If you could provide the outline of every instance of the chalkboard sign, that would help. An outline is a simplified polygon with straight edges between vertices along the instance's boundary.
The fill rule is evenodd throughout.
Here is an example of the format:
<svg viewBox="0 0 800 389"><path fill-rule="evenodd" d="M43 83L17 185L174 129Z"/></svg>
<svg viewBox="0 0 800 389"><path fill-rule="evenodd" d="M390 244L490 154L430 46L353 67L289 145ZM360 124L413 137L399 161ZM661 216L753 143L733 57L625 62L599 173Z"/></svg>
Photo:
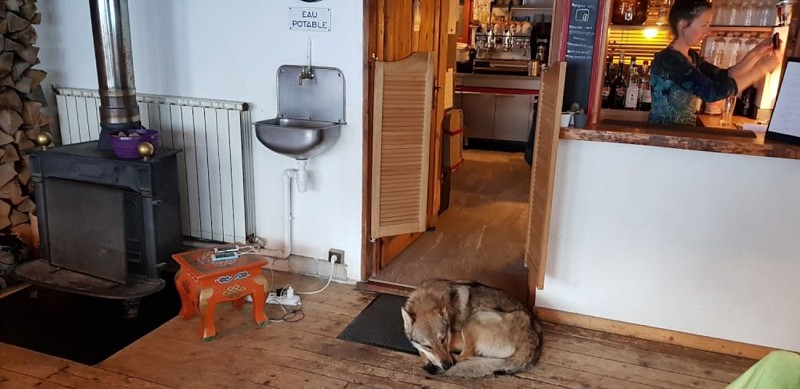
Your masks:
<svg viewBox="0 0 800 389"><path fill-rule="evenodd" d="M577 102L584 110L588 107L589 91L591 80L593 60L595 49L596 24L597 24L599 0L570 0L570 14L568 26L568 34L566 48L566 58L567 66L563 105L566 110L572 103Z"/></svg>

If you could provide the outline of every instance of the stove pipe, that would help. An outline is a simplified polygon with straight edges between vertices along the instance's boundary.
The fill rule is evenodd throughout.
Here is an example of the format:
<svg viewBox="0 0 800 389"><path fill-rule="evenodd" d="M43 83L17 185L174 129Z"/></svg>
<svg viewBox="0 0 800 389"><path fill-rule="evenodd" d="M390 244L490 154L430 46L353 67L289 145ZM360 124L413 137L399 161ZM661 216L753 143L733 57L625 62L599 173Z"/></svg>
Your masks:
<svg viewBox="0 0 800 389"><path fill-rule="evenodd" d="M139 109L136 101L130 33L128 6L127 0L89 0L100 97L101 103L100 110L101 130L97 149L106 150L111 150L108 134L118 131L141 127Z"/></svg>

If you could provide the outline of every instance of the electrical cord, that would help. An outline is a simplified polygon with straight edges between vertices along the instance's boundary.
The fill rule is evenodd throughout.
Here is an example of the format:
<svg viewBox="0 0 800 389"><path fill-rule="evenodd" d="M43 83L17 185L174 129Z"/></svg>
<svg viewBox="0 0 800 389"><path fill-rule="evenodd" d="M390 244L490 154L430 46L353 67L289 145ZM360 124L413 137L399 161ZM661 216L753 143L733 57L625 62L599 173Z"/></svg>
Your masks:
<svg viewBox="0 0 800 389"><path fill-rule="evenodd" d="M272 304L278 306L284 312L280 319L274 319L268 318L268 322L296 322L302 320L305 316L304 312L302 312L302 299L300 299L299 309L287 310L277 297L268 295L264 306L268 306L271 301L279 304ZM248 245L236 245L240 255L251 254L258 254L258 248ZM270 280L269 285L274 285L274 269L269 265L270 275ZM287 283L280 295L285 297L290 286ZM213 255L213 250L210 250L203 255L208 259ZM251 295L247 295L245 299L248 302L252 303L253 301ZM277 292L277 288L275 288L270 292Z"/></svg>
<svg viewBox="0 0 800 389"><path fill-rule="evenodd" d="M277 304L285 314L280 319L269 319L270 322L297 322L303 319L305 315L302 309L302 298L300 298L300 308L295 310L287 310L283 304ZM301 292L295 291L294 293L298 295L310 295L319 293L325 290L330 285L334 271L334 265L337 257L334 255L331 262L331 270L326 284L319 290L308 292ZM287 291L291 288L291 284L286 284L283 289L280 296L283 297L287 296ZM280 302L280 300L273 297L269 297L267 303L268 306L270 301Z"/></svg>
<svg viewBox="0 0 800 389"><path fill-rule="evenodd" d="M249 245L237 245L237 246L239 250L239 254L243 255L246 254L258 254L258 251L256 247Z"/></svg>
<svg viewBox="0 0 800 389"><path fill-rule="evenodd" d="M286 297L291 285L287 284L283 289L280 296L268 296L264 306L268 306L272 302L277 302L278 307L284 312L283 316L279 319L267 319L271 322L296 322L302 320L305 316L302 307L302 298L300 298L299 308L294 310L287 310L284 304L281 304L277 297ZM334 271L334 266L338 257L334 254L330 259L330 273L326 284L320 289L308 292L303 292L295 291L294 293L298 295L311 295L320 293L325 290L331 283ZM258 254L258 248L247 245L243 246L237 245L238 251L240 255L249 254ZM270 281L269 285L274 285L274 269L269 265L270 273ZM277 287L273 290L277 293ZM251 298L247 299L252 302Z"/></svg>
<svg viewBox="0 0 800 389"><path fill-rule="evenodd" d="M295 291L296 294L301 295L311 295L319 293L323 291L330 285L334 271L334 265L336 261L339 258L335 255L332 255L330 259L330 265L331 269L329 277L326 284L320 289L315 291L309 292L299 292Z"/></svg>
<svg viewBox="0 0 800 389"><path fill-rule="evenodd" d="M285 306L279 303L279 300L274 297L269 297L266 305L268 306L270 301L278 302L278 307L284 312L283 316L279 319L267 319L271 322L297 322L303 319L306 316L302 310L302 298L298 309L293 310L287 310ZM281 296L286 296L286 292L287 288L284 288L284 292L282 292Z"/></svg>
<svg viewBox="0 0 800 389"><path fill-rule="evenodd" d="M283 289L280 295L268 295L265 303L265 307L269 307L271 305L276 305L284 312L280 319L273 319L268 317L268 322L272 323L285 322L297 322L303 319L306 316L302 310L302 300L300 297L300 303L297 305L298 309L287 310L285 305L280 302L281 301L278 297L287 297L287 290L291 287L288 283ZM249 294L246 298L247 301L252 303L252 298ZM277 288L273 290L277 292ZM276 304L269 304L271 303L278 303Z"/></svg>

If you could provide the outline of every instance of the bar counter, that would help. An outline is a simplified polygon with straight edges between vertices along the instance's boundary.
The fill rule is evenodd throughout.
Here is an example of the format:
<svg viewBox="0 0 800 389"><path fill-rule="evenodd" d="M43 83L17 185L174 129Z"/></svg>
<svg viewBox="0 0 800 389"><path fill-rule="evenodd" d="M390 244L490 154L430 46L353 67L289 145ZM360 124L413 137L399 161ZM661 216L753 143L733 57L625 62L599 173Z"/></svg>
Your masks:
<svg viewBox="0 0 800 389"><path fill-rule="evenodd" d="M689 150L791 159L800 159L800 146L764 139L764 132L755 132L730 128L720 128L680 125L666 125L636 122L628 122L613 120L606 120L601 123L588 125L584 128L561 128L560 139L644 145Z"/></svg>
<svg viewBox="0 0 800 389"><path fill-rule="evenodd" d="M764 139L764 133L728 128L661 125L638 122L605 120L587 128L561 128L558 146L544 290L536 291L536 305L543 308L773 348L800 351L800 311L785 308L796 306L800 222L800 147ZM704 120L702 124L714 126L713 121Z"/></svg>

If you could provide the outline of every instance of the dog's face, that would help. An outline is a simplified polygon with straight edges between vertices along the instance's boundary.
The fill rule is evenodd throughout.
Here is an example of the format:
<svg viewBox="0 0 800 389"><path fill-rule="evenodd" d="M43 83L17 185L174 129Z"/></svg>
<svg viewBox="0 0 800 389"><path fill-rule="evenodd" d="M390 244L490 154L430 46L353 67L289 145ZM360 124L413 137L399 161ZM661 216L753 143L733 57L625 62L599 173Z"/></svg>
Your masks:
<svg viewBox="0 0 800 389"><path fill-rule="evenodd" d="M430 308L418 308L412 302L401 309L405 333L411 343L428 362L424 369L431 374L438 374L452 367L454 363L450 350L450 328L448 316L442 309Z"/></svg>

